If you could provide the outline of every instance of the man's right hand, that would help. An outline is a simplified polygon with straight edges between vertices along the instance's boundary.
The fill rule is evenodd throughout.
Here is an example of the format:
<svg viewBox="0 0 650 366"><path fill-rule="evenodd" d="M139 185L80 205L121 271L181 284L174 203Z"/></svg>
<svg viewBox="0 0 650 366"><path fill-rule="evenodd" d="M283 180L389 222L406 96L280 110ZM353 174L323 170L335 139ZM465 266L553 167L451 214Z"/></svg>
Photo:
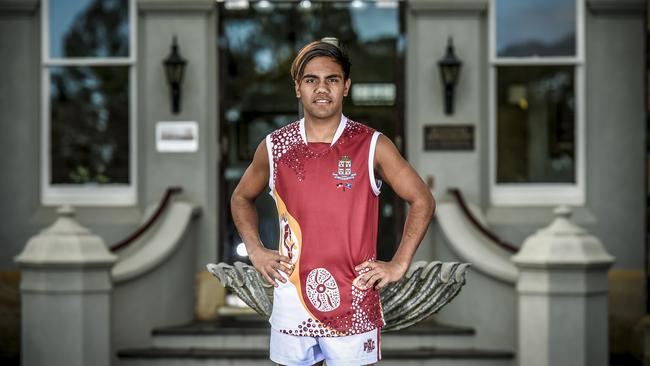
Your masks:
<svg viewBox="0 0 650 366"><path fill-rule="evenodd" d="M254 267L260 272L267 282L278 288L277 280L286 283L286 279L278 272L281 271L289 275L293 272L293 266L290 260L287 256L281 255L276 251L268 249L264 247L259 247L249 253L249 257Z"/></svg>

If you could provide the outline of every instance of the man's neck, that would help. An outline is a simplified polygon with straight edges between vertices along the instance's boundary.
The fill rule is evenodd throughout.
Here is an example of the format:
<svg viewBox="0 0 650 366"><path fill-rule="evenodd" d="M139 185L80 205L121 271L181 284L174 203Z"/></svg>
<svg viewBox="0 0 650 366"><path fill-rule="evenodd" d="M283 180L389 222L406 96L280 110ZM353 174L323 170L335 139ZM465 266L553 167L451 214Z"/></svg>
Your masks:
<svg viewBox="0 0 650 366"><path fill-rule="evenodd" d="M331 143L341 121L342 116L340 113L337 115L327 119L309 118L309 116L305 116L305 132L308 142L318 142Z"/></svg>

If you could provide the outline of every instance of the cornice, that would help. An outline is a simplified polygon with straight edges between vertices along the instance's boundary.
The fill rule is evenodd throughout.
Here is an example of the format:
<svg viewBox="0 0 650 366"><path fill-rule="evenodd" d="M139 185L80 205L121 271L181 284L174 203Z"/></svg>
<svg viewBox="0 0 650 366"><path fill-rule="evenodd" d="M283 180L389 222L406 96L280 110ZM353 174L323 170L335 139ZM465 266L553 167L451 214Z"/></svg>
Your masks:
<svg viewBox="0 0 650 366"><path fill-rule="evenodd" d="M646 7L646 2L643 0L587 0L587 8L593 13L626 13L643 15Z"/></svg>
<svg viewBox="0 0 650 366"><path fill-rule="evenodd" d="M450 12L459 12L482 13L487 12L489 5L489 0L408 0L407 5L410 11L416 12L423 11Z"/></svg>
<svg viewBox="0 0 650 366"><path fill-rule="evenodd" d="M0 12L8 12L29 13L33 13L39 8L40 4L40 0L0 0Z"/></svg>
<svg viewBox="0 0 650 366"><path fill-rule="evenodd" d="M210 12L215 8L215 4L214 0L137 0L137 6L140 11L182 11L205 12Z"/></svg>

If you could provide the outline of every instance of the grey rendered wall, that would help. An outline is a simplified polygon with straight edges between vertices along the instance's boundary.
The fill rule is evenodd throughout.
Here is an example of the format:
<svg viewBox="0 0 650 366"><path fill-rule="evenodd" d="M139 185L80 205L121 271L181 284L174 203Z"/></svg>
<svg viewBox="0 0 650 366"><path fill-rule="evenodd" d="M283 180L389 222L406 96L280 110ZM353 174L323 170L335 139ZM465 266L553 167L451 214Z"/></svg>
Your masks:
<svg viewBox="0 0 650 366"><path fill-rule="evenodd" d="M201 215L193 221L178 250L159 267L139 278L116 285L112 300L112 328L113 350L150 345L151 330L157 327L182 324L192 321L194 314L194 281L196 271L205 269L205 263L216 261L216 234L217 226L216 209L216 173L217 159L215 110L216 106L216 31L214 5L210 0L185 1L139 0L138 5L138 103L139 109L138 118L139 194L145 201L154 201L170 184L184 187L184 198L201 206ZM199 151L195 153L157 153L155 145L155 126L157 121L196 121L199 126ZM180 52L187 62L182 90L181 114L172 115L170 111L169 94L162 63L169 53L173 34L178 37Z"/></svg>
<svg viewBox="0 0 650 366"><path fill-rule="evenodd" d="M593 5L587 19L587 188L588 207L594 212L596 223L588 229L603 240L609 252L616 256L616 268L643 269L645 260L645 188L644 184L646 171L644 82L645 76L645 57L644 53L645 33L645 16L642 6L625 11L601 9Z"/></svg>
<svg viewBox="0 0 650 366"><path fill-rule="evenodd" d="M3 81L0 85L0 124L3 131L0 135L0 168L3 173L0 182L0 193L1 211L3 219L0 224L0 268L14 267L12 260L14 255L18 254L28 239L40 225L32 219L38 207L38 173L40 136L39 113L37 106L40 102L38 68L38 61L40 57L40 48L36 46L40 38L40 26L37 20L38 8L38 1L25 1L20 4L10 4L3 0L0 4L0 55L0 77Z"/></svg>
<svg viewBox="0 0 650 366"><path fill-rule="evenodd" d="M483 141L477 140L474 151L423 151L423 129L425 125L450 124L469 124L474 126L477 137L484 133L482 104L485 94L487 39L484 15L485 6L471 7L465 8L439 1L411 1L408 6L407 23L407 118L406 129L408 145L408 158L422 176L433 175L435 179L434 196L438 197L450 186L457 186L461 188L468 199L475 202L480 198L481 188L479 178L481 159L479 153ZM443 89L438 70L437 61L445 55L448 36L453 38L456 55L463 63L461 74L456 90L455 113L449 117L443 113Z"/></svg>
<svg viewBox="0 0 650 366"><path fill-rule="evenodd" d="M216 178L217 157L216 118L216 31L213 2L206 0L176 1L156 0L139 0L138 49L137 124L138 203L133 207L78 207L78 220L99 235L110 245L126 237L140 224L144 209L152 202L159 201L167 186L180 185L184 187L184 196L202 206L203 211L195 226L197 232L197 253L194 270L204 269L204 262L216 261L217 211L216 200L218 196ZM13 257L20 252L28 239L42 228L52 223L55 218L55 208L42 206L40 202L40 101L41 97L40 80L40 0L0 0L0 75L3 81L0 85L0 166L3 176L0 180L0 199L3 219L0 223L0 269L14 269ZM161 120L193 120L199 123L199 152L192 154L160 154L154 151L154 123ZM183 109L180 115L172 116L169 110L168 91L161 62L168 55L173 33L178 35L182 54L188 61L183 89Z"/></svg>
<svg viewBox="0 0 650 366"><path fill-rule="evenodd" d="M190 227L182 240L182 244L176 250L162 265L138 278L114 285L113 293L111 299L111 340L113 360L113 365L117 364L117 352L126 348L147 347L151 345L151 332L154 328L173 325L186 324L193 320L194 312L194 285L195 273L187 269L195 261L197 232L192 229L196 223L190 223Z"/></svg>
<svg viewBox="0 0 650 366"><path fill-rule="evenodd" d="M445 193L448 187L459 187L469 202L480 203L487 194L484 178L487 164L486 146L487 122L487 1L422 1L410 1L407 19L408 47L407 52L407 118L408 158L422 177L432 174L435 178L434 197L439 201L447 198ZM467 284L457 297L436 316L437 320L446 323L476 327L475 346L488 348L514 350L516 342L516 304L513 286L493 280L474 270L470 270ZM475 126L475 149L471 151L423 151L423 126L432 124L469 124ZM455 113L447 117L443 111L443 91L436 62L444 56L448 36L453 37L457 57L463 61L460 79L456 89ZM430 228L416 255L416 260L428 260L459 261L458 257L449 248L443 235L435 223Z"/></svg>
<svg viewBox="0 0 650 366"><path fill-rule="evenodd" d="M216 178L219 154L217 143L217 121L216 114L218 98L216 94L217 79L216 52L216 22L214 2L207 0L139 0L139 31L138 78L139 118L139 155L141 159L139 174L140 187L139 196L148 201L157 200L167 186L180 185L184 188L185 198L202 206L202 216L196 223L196 243L197 247L196 270L205 270L205 263L215 261L217 253L217 204L218 190ZM195 153L158 153L155 149L155 124L159 121L197 121L199 126L199 150ZM169 55L173 34L178 37L180 52L187 62L182 89L182 102L180 115L172 115L170 111L169 92L161 61Z"/></svg>
<svg viewBox="0 0 650 366"><path fill-rule="evenodd" d="M499 236L519 246L528 235L551 222L553 207L534 206L512 207L495 207L489 201L488 160L488 118L487 1L414 0L409 2L407 18L408 45L407 52L407 120L408 158L422 176L434 175L436 184L434 195L438 200L445 199L445 192L449 186L461 187L468 201L480 204L486 214L489 225ZM644 235L645 195L644 179L645 171L644 52L644 17L642 1L621 1L592 0L587 2L586 27L586 185L587 204L574 210L575 221L603 240L607 250L616 257L615 269L631 269L642 274L645 251ZM470 271L467 286L455 300L437 315L439 321L475 326L478 330L477 341L480 346L514 349L516 337L516 299L512 286L490 279L475 271ZM476 132L475 150L468 152L427 152L423 151L422 132L424 124L473 124ZM450 117L444 116L442 110L442 92L436 61L443 56L446 37L453 36L457 55L464 62L456 92L456 113ZM417 253L416 259L458 260L434 224ZM643 289L640 283L622 280L626 298L637 300ZM611 318L614 330L619 320L615 314Z"/></svg>
<svg viewBox="0 0 650 366"><path fill-rule="evenodd" d="M645 238L645 177L647 173L645 144L647 139L644 92L645 74L645 22L644 1L622 1L618 7L607 6L612 2L591 0L588 4L590 9L586 24L587 32L587 193L588 207L595 215L595 223L586 227L601 239L610 253L616 257L616 263L609 276L610 284L610 349L612 353L640 355L642 347L637 325L645 311L645 257L647 244Z"/></svg>

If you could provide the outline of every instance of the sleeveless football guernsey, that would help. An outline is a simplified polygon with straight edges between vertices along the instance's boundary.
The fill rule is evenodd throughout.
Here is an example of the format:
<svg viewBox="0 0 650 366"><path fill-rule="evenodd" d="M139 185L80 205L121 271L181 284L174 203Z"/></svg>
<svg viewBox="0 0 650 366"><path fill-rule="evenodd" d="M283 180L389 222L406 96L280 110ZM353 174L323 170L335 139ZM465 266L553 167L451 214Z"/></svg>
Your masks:
<svg viewBox="0 0 650 366"><path fill-rule="evenodd" d="M270 169L269 186L277 207L280 229L279 252L290 258L295 268L285 284L280 282L274 290L273 308L270 323L274 330L293 335L327 337L357 334L380 328L385 325L378 291L373 288L364 290L353 285L353 280L360 275L354 268L365 261L376 259L379 181L375 180L373 168L375 146L380 133L360 123L342 117L332 143L307 143L304 119L289 124L268 135L266 140Z"/></svg>

